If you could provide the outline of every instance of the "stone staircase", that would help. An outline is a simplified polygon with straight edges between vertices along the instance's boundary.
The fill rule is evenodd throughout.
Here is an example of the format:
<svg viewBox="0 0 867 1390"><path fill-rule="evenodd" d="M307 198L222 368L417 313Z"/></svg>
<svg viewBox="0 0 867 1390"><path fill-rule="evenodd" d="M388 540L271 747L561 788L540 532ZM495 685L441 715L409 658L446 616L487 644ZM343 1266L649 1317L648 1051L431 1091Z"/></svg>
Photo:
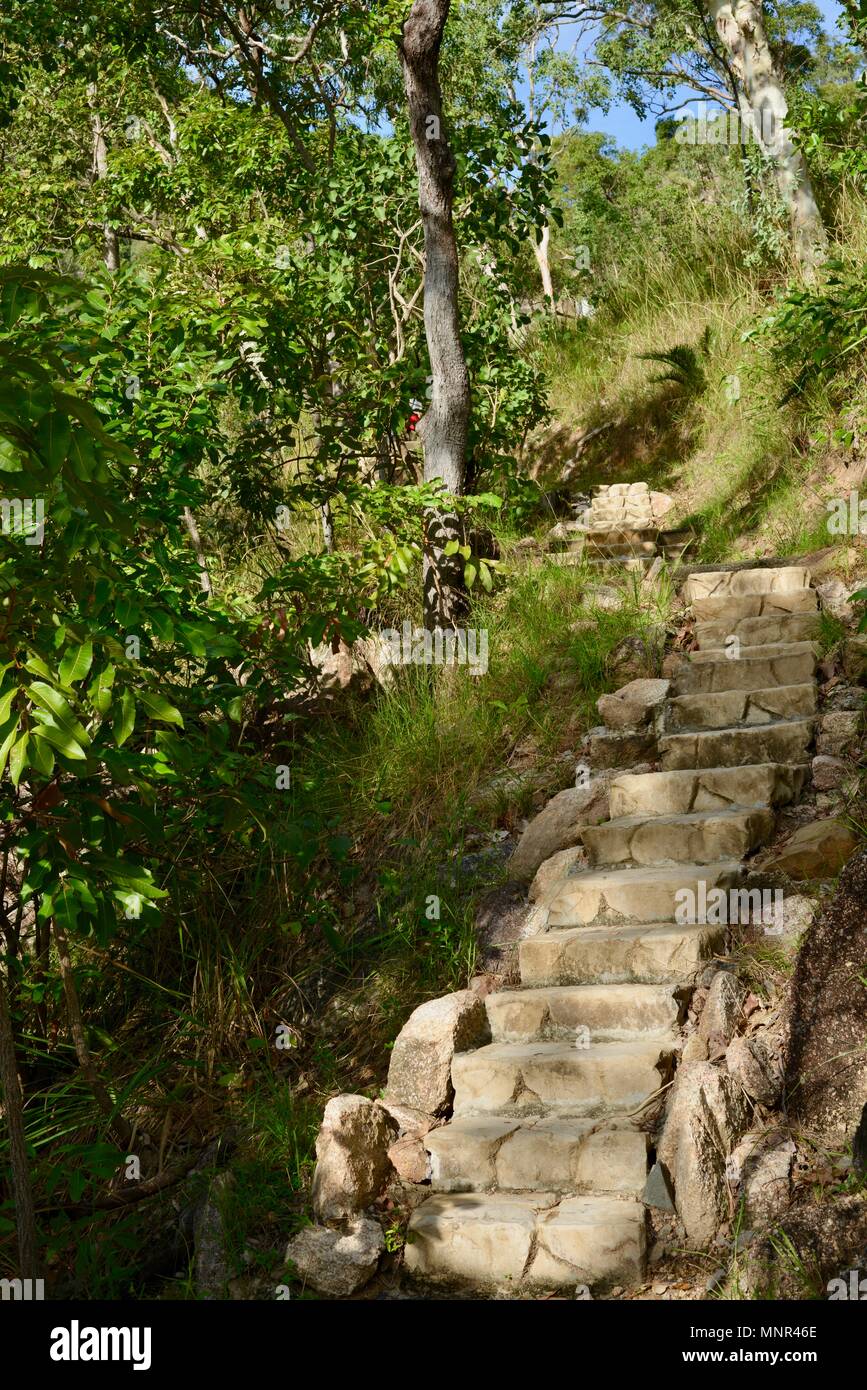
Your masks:
<svg viewBox="0 0 867 1390"><path fill-rule="evenodd" d="M615 776L610 787L610 821L583 832L589 867L558 882L545 901L547 927L520 944L520 987L486 997L491 1043L455 1056L452 1071L455 1098L452 1122L426 1135L434 1191L412 1215L404 1267L417 1280L485 1293L608 1287L641 1281L645 1267L645 1210L642 1199L649 1164L648 1100L671 1076L680 1044L678 1021L702 962L727 948L727 928L683 917L683 890L735 889L744 879L743 859L772 837L776 807L797 798L807 774L816 698L814 635L817 627L817 598L806 569L789 567L693 574L683 590L696 615L700 647L675 676L658 743L660 772ZM740 640L740 654L732 658L732 634Z"/></svg>
<svg viewBox="0 0 867 1390"><path fill-rule="evenodd" d="M580 519L583 558L592 565L604 566L614 561L623 567L645 570L660 556L673 562L680 561L696 542L694 533L687 530L664 530L662 522L673 501L663 493L652 492L646 483L600 485L595 490L589 507Z"/></svg>

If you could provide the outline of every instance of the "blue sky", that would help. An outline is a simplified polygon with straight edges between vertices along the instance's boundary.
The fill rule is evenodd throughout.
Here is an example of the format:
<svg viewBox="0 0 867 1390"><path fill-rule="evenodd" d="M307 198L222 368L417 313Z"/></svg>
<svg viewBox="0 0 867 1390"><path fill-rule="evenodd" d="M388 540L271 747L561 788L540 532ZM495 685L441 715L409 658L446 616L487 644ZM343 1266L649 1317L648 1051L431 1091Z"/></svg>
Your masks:
<svg viewBox="0 0 867 1390"><path fill-rule="evenodd" d="M598 111L591 112L586 128L593 131L601 131L614 138L620 146L636 149L654 142L655 116L641 121L630 107L623 103L617 103L605 113ZM834 0L813 0L825 17L828 33L839 35L836 25L837 19L841 12L841 6Z"/></svg>

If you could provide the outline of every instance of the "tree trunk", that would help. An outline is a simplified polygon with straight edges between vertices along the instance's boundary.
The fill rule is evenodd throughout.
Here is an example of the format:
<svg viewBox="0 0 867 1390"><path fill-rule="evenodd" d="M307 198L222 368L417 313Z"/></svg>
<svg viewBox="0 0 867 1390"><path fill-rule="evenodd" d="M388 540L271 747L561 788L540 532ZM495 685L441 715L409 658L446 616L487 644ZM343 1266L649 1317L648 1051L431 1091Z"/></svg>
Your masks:
<svg viewBox="0 0 867 1390"><path fill-rule="evenodd" d="M825 256L826 234L815 198L805 158L794 143L792 131L786 125L788 108L782 81L766 37L760 0L706 0L710 16L748 101L755 133L761 147L774 162L781 195L790 214L793 244L798 261L806 271L812 272Z"/></svg>
<svg viewBox="0 0 867 1390"><path fill-rule="evenodd" d="M36 1278L36 1229L34 1205L26 1145L21 1088L16 1064L14 1037L8 997L2 972L0 970L0 1077L9 1142L12 1183L17 1230L18 1258L18 1276L23 1279Z"/></svg>
<svg viewBox="0 0 867 1390"><path fill-rule="evenodd" d="M459 261L452 215L455 160L445 134L438 71L439 54L451 0L415 0L404 24L399 46L419 178L419 201L425 240L424 321L432 376L431 404L416 428L424 448L424 481L441 480L450 494L460 495L463 490L470 405L469 377L461 340L458 305ZM453 627L464 605L461 593L462 563L442 553L445 545L459 536L457 517L432 512L425 528L425 622L428 627Z"/></svg>
<svg viewBox="0 0 867 1390"><path fill-rule="evenodd" d="M200 584L203 593L210 597L213 593L213 585L208 568L207 560L195 516L189 507L185 507L183 513L183 520L191 540L200 571Z"/></svg>
<svg viewBox="0 0 867 1390"><path fill-rule="evenodd" d="M542 229L540 242L534 242L534 252L539 270L543 291L546 301L546 308L549 312L553 308L554 296L549 258L550 226L546 221Z"/></svg>
<svg viewBox="0 0 867 1390"><path fill-rule="evenodd" d="M92 84L87 90L88 100L91 110L91 124L93 143L93 171L98 181L106 179L108 175L107 151L101 117L97 108L97 88ZM103 226L104 254L104 262L107 270L112 273L116 272L120 265L120 252L117 232L106 222Z"/></svg>

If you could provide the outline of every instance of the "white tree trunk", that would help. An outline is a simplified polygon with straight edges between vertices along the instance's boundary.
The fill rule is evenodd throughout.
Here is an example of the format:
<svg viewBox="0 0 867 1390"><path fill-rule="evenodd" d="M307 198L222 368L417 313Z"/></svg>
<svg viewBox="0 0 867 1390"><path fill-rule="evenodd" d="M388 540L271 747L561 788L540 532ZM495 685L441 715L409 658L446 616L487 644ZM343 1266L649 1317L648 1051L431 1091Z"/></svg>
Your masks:
<svg viewBox="0 0 867 1390"><path fill-rule="evenodd" d="M781 195L790 213L794 249L799 262L809 272L823 259L826 246L826 234L813 190L806 162L787 125L788 107L782 82L766 37L760 0L706 0L708 11L729 58L732 68L746 95L752 117L754 130L761 147L774 162Z"/></svg>
<svg viewBox="0 0 867 1390"><path fill-rule="evenodd" d="M549 257L550 227L547 221L542 230L540 242L534 242L534 250L539 270L547 308L552 309L554 296Z"/></svg>
<svg viewBox="0 0 867 1390"><path fill-rule="evenodd" d="M469 376L460 335L458 302L459 260L452 215L455 160L445 132L438 70L440 49L451 0L415 0L403 27L399 48L419 179L419 201L425 242L424 320L432 378L431 402L416 430L424 448L424 481L442 480L449 492L460 496L464 486L470 403ZM424 589L426 626L452 628L461 608L462 564L456 557L444 555L445 546L458 535L458 522L454 516L431 512L426 528Z"/></svg>

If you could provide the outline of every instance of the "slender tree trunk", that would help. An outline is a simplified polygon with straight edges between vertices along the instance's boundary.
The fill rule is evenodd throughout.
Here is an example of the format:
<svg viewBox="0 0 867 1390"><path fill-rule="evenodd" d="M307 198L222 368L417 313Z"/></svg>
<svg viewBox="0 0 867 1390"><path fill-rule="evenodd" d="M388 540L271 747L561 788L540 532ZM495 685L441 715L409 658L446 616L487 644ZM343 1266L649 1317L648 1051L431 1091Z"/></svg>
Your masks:
<svg viewBox="0 0 867 1390"><path fill-rule="evenodd" d="M14 1036L8 996L2 970L0 970L0 1084L2 1090L6 1123L9 1137L12 1186L17 1227L17 1236L20 1279L32 1279L36 1277L36 1222L25 1136L22 1095L15 1055Z"/></svg>
<svg viewBox="0 0 867 1390"><path fill-rule="evenodd" d="M97 107L97 88L92 83L88 88L88 101L91 111L91 124L93 143L93 170L97 180L102 181L108 177L108 168L107 151L101 117ZM114 273L119 269L120 263L119 239L115 230L106 222L103 226L104 254L104 261L107 271Z"/></svg>
<svg viewBox="0 0 867 1390"><path fill-rule="evenodd" d="M534 253L536 258L546 302L546 307L549 311L553 308L554 296L549 257L550 227L546 221L542 229L541 238L538 242L534 242Z"/></svg>
<svg viewBox="0 0 867 1390"><path fill-rule="evenodd" d="M183 514L184 523L190 537L200 571L200 583L202 591L209 597L213 594L213 585L207 565L207 560L195 516L189 507L185 507Z"/></svg>
<svg viewBox="0 0 867 1390"><path fill-rule="evenodd" d="M805 158L794 142L793 134L787 125L788 107L781 77L767 41L760 0L706 0L709 13L737 78L746 94L756 135L763 150L774 161L780 193L790 214L793 244L799 262L809 274L822 261L826 247L826 233L816 201Z"/></svg>
<svg viewBox="0 0 867 1390"><path fill-rule="evenodd" d="M416 428L424 447L424 481L441 480L450 493L461 495L464 485L470 402L469 376L461 340L458 305L459 259L452 214L455 161L445 133L438 69L440 49L451 0L415 0L403 27L399 48L419 178L419 200L425 244L424 320L432 377L432 393L429 407ZM444 554L445 545L459 536L457 517L431 512L425 530L425 622L429 628L454 626L462 608L462 563Z"/></svg>

